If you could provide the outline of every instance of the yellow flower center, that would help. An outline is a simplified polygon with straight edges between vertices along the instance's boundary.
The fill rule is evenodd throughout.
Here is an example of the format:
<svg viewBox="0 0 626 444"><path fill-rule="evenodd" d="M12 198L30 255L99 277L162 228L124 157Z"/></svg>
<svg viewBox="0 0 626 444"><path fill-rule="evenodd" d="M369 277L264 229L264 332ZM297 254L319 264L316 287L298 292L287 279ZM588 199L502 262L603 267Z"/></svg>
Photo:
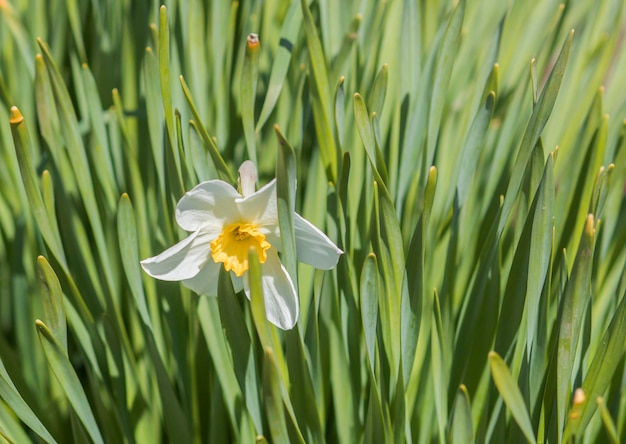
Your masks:
<svg viewBox="0 0 626 444"><path fill-rule="evenodd" d="M226 271L232 271L238 276L242 276L244 272L248 270L249 266L248 257L250 249L254 249L258 256L261 263L265 262L267 258L267 251L271 246L263 234L259 231L255 225L246 223L236 223L224 227L221 233L210 243L211 251L211 256L216 263L223 263Z"/></svg>

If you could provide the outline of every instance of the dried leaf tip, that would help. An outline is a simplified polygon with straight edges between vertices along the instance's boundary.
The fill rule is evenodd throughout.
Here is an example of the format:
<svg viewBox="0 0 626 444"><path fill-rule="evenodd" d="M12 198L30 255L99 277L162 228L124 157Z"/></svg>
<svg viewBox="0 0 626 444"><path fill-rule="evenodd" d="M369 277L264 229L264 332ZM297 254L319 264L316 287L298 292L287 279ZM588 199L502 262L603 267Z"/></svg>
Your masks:
<svg viewBox="0 0 626 444"><path fill-rule="evenodd" d="M584 390L581 388L577 388L575 391L573 399L573 404L574 406L578 406L582 404L586 401L586 396Z"/></svg>
<svg viewBox="0 0 626 444"><path fill-rule="evenodd" d="M248 49L253 49L257 48L260 44L260 41L257 34L253 33L250 33L247 38L247 45Z"/></svg>
<svg viewBox="0 0 626 444"><path fill-rule="evenodd" d="M24 120L24 117L16 106L12 106L10 109L10 124L15 125L19 124L20 123Z"/></svg>

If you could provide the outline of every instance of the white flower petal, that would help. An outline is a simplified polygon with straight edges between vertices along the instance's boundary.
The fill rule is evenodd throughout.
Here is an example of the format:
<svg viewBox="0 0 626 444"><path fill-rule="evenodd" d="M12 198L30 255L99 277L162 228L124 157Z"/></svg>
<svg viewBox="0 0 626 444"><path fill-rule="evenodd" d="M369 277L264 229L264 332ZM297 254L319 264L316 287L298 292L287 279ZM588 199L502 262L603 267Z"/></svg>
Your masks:
<svg viewBox="0 0 626 444"><path fill-rule="evenodd" d="M217 292L219 273L221 265L209 260L194 277L182 281L183 285L200 295L211 296L217 296Z"/></svg>
<svg viewBox="0 0 626 444"><path fill-rule="evenodd" d="M297 321L299 313L299 303L296 290L292 281L287 271L281 264L276 250L272 248L268 253L267 260L261 265L264 301L267 319L273 324L284 330L289 330L293 328ZM247 297L250 298L250 293L248 273L244 274L244 287Z"/></svg>
<svg viewBox="0 0 626 444"><path fill-rule="evenodd" d="M339 257L343 253L325 234L304 218L296 213L294 213L294 225L296 242L297 256L298 261L306 263L313 266L318 269L327 270L334 268L337 264Z"/></svg>
<svg viewBox="0 0 626 444"><path fill-rule="evenodd" d="M151 276L162 280L175 281L189 279L197 275L209 258L210 252L210 242L214 237L209 233L202 231L196 231L189 236L158 255L141 261L141 264L145 272Z"/></svg>
<svg viewBox="0 0 626 444"><path fill-rule="evenodd" d="M225 222L235 221L241 218L235 203L236 199L241 198L238 192L230 185L220 180L209 180L201 183L185 194L180 200L177 205L175 214L178 225L183 229L187 231L195 231L201 228L208 230L212 229L220 231Z"/></svg>
<svg viewBox="0 0 626 444"><path fill-rule="evenodd" d="M259 226L277 226L278 222L276 196L276 180L274 179L253 194L244 198L237 199L236 203L240 213L246 221Z"/></svg>

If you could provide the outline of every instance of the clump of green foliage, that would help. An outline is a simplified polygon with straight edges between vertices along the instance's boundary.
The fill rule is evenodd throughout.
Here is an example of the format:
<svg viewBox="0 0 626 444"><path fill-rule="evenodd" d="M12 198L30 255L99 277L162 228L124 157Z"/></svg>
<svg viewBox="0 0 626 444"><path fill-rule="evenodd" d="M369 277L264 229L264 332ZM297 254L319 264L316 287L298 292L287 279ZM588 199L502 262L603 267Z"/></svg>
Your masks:
<svg viewBox="0 0 626 444"><path fill-rule="evenodd" d="M626 14L623 1L411 1L243 0L239 2L172 0L162 7L154 1L0 0L0 442L415 442L626 442L626 95ZM141 272L139 260L156 254L182 238L173 216L177 200L200 181L219 178L235 185L237 167L248 158L258 165L261 185L277 176L279 198L330 236L344 251L336 270L322 272L294 262L288 247L283 256L298 284L301 312L296 328L282 333L263 318L263 298L248 300L221 275L218 298L199 296L177 283L158 282ZM260 47L246 52L246 35L259 35Z"/></svg>

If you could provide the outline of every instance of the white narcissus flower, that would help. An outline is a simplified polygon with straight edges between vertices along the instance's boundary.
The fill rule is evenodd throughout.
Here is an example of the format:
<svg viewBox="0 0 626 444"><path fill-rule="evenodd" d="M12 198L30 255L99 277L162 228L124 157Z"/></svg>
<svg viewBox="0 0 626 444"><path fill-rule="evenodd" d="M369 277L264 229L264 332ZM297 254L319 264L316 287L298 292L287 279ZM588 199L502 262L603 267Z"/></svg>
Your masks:
<svg viewBox="0 0 626 444"><path fill-rule="evenodd" d="M246 161L241 165L239 184L241 194L230 185L220 180L211 180L200 183L179 200L176 210L176 221L181 228L192 233L188 237L156 256L141 261L142 268L151 276L166 281L181 281L187 287L199 294L210 296L217 296L217 282L221 264L230 272L236 292L244 288L247 298L251 298L247 275L249 250L254 249L261 263L262 281L267 320L283 329L292 329L297 320L299 311L297 292L287 271L279 260L278 253L281 249L281 243L276 199L276 179L255 192L256 168L252 162ZM294 212L294 227L298 260L324 270L335 267L342 252L326 235L298 214Z"/></svg>

